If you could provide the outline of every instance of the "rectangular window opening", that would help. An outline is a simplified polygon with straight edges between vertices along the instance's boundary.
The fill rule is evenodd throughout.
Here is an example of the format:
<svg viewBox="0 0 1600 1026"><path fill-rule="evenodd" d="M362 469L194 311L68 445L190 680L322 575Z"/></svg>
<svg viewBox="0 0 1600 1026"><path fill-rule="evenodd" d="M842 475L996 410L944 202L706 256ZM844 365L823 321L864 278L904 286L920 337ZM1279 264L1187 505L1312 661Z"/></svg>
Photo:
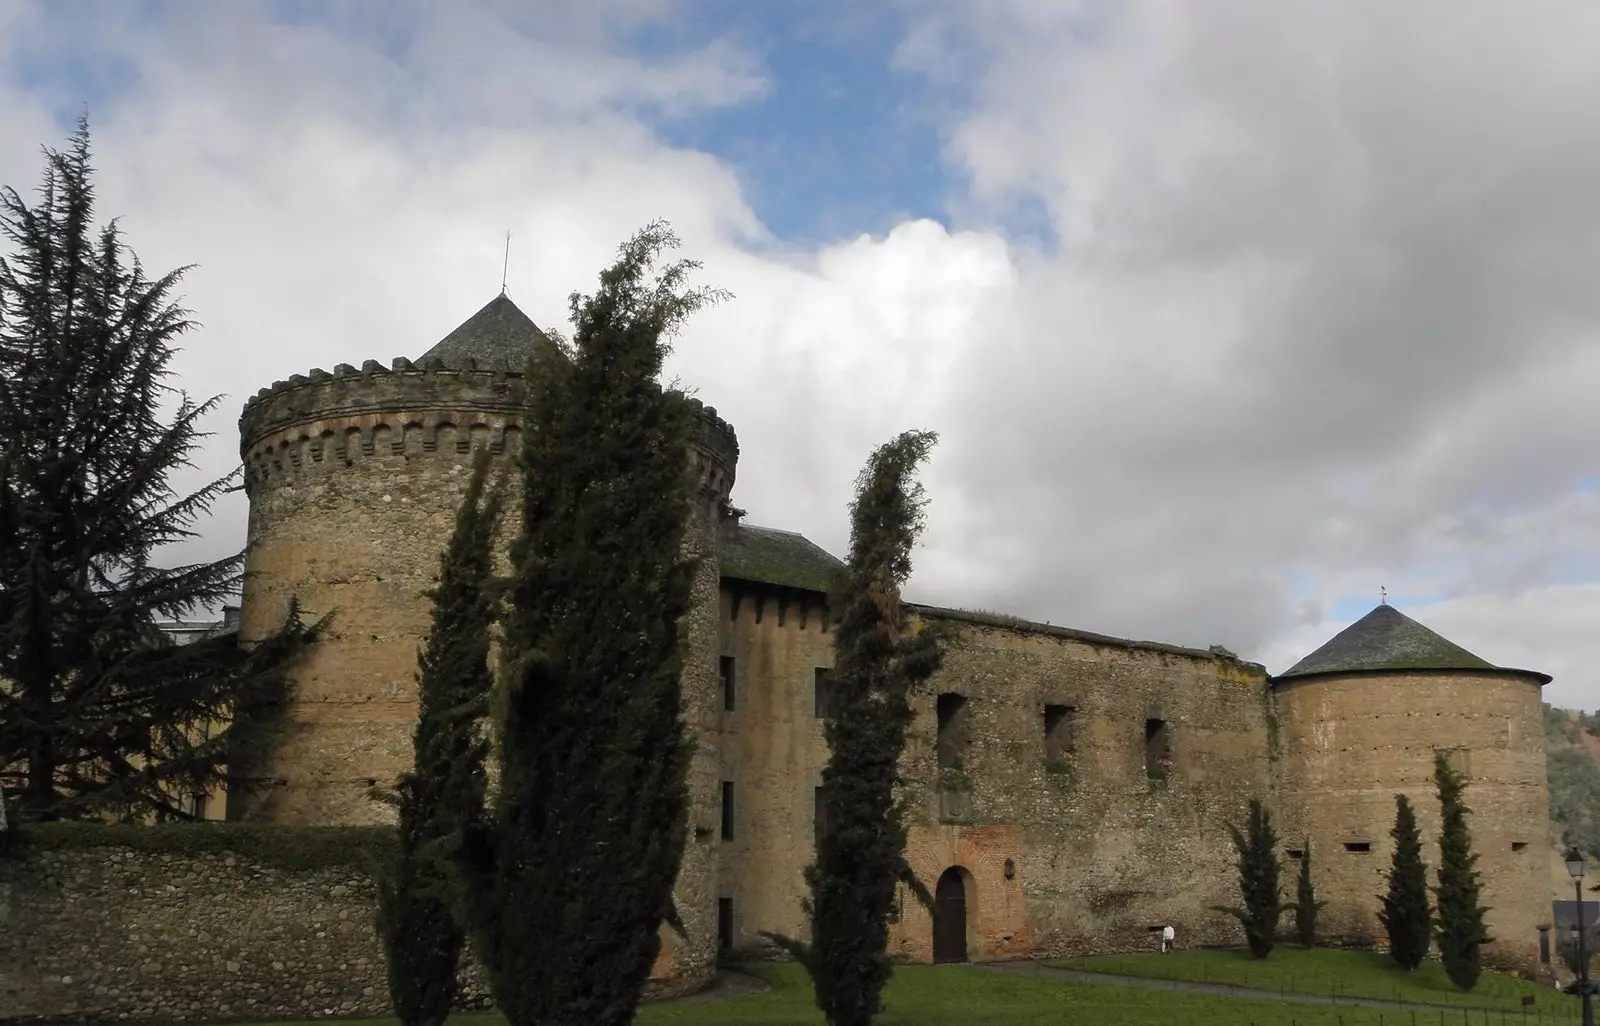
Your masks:
<svg viewBox="0 0 1600 1026"><path fill-rule="evenodd" d="M1371 850L1371 843L1363 841L1361 842L1344 842L1344 849L1350 853L1369 853Z"/></svg>
<svg viewBox="0 0 1600 1026"><path fill-rule="evenodd" d="M1045 705L1044 710L1044 722L1046 757L1048 763L1063 763L1073 750L1076 708L1064 705Z"/></svg>
<svg viewBox="0 0 1600 1026"><path fill-rule="evenodd" d="M831 669L824 667L815 667L814 672L814 717L820 719L827 719L831 714Z"/></svg>
<svg viewBox="0 0 1600 1026"><path fill-rule="evenodd" d="M733 898L724 897L718 899L718 949L722 952L729 952L733 946Z"/></svg>
<svg viewBox="0 0 1600 1026"><path fill-rule="evenodd" d="M1523 852L1527 850L1528 846L1528 842L1524 841L1513 841L1511 844L1511 850L1514 852Z"/></svg>
<svg viewBox="0 0 1600 1026"><path fill-rule="evenodd" d="M732 781L723 781L721 787L721 839L730 841L734 839L734 785Z"/></svg>
<svg viewBox="0 0 1600 1026"><path fill-rule="evenodd" d="M1304 855L1303 849L1287 849L1286 852L1287 857L1292 860L1299 860L1303 859Z"/></svg>
<svg viewBox="0 0 1600 1026"><path fill-rule="evenodd" d="M941 769L963 768L969 744L968 699L959 693L947 692L938 695L936 700L937 732L936 744L938 765Z"/></svg>
<svg viewBox="0 0 1600 1026"><path fill-rule="evenodd" d="M1147 774L1151 779L1164 779L1172 768L1170 723L1161 719L1147 719L1145 723L1145 759Z"/></svg>
<svg viewBox="0 0 1600 1026"><path fill-rule="evenodd" d="M735 659L731 656L722 656L720 660L720 671L723 693L723 708L729 712L735 709Z"/></svg>

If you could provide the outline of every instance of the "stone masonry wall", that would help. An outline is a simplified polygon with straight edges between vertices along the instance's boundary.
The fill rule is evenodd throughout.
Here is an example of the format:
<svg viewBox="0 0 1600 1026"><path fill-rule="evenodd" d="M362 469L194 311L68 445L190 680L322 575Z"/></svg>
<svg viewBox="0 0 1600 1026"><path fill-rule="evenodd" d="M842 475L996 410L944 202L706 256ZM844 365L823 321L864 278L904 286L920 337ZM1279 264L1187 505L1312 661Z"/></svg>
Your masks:
<svg viewBox="0 0 1600 1026"><path fill-rule="evenodd" d="M1311 840L1313 875L1327 904L1320 921L1329 935L1359 944L1384 939L1377 914L1392 856L1396 793L1405 793L1416 812L1430 884L1436 883L1440 815L1434 776L1434 750L1450 750L1467 777L1465 796L1492 941L1485 951L1485 963L1531 969L1537 961L1538 924L1549 922L1549 827L1545 745L1539 685L1531 675L1410 670L1379 675L1348 674L1280 683L1275 697L1282 721L1285 753L1280 834L1285 849L1300 849ZM1298 873L1297 863L1286 858L1286 873Z"/></svg>
<svg viewBox="0 0 1600 1026"><path fill-rule="evenodd" d="M834 665L834 632L825 622L822 595L809 595L802 610L800 595L745 585L737 595L725 587L721 596L722 654L732 658L735 677L734 709L721 711L722 778L733 784L734 839L722 842L720 897L733 901L733 948L760 952L769 947L759 931L772 931L796 937L810 936L799 905L806 891L802 870L813 857L814 797L827 756L822 720L815 715L816 670Z"/></svg>
<svg viewBox="0 0 1600 1026"><path fill-rule="evenodd" d="M370 874L359 866L292 868L245 854L216 850L185 853L119 845L35 850L0 858L0 1022L41 1018L73 1023L115 1020L174 1022L221 1018L305 1018L391 1015L383 953L374 928L376 897ZM485 1007L489 995L481 973L470 965L464 974L468 1007ZM158 828L216 830L226 827Z"/></svg>
<svg viewBox="0 0 1600 1026"><path fill-rule="evenodd" d="M1187 944L1243 942L1237 925L1208 907L1237 901L1234 854L1223 823L1242 820L1251 795L1270 796L1265 674L1262 668L1228 657L1158 645L1134 646L1066 630L965 621L943 669L915 700L917 712L904 761L910 809L908 852L913 868L930 891L946 868L959 867L967 887L968 955L973 960L1149 948L1149 926L1171 921ZM724 779L734 782L734 840L723 845L723 896L734 898L734 947L760 951L762 930L805 938L803 869L813 856L814 791L828 754L813 700L815 669L833 664L833 634L822 629L815 609L804 621L793 595L781 617L779 596L743 597L737 615L724 589L724 653L736 659L736 709L723 715ZM969 790L942 795L936 759L937 695L948 690L965 695L970 729L962 760ZM908 961L932 958L932 917L906 892L890 950ZM1153 783L1146 775L1143 732L1150 717L1171 723L1173 764L1167 780ZM1044 705L1075 708L1072 748L1059 762L1046 766Z"/></svg>
<svg viewBox="0 0 1600 1026"><path fill-rule="evenodd" d="M930 889L947 867L961 867L966 886L968 956L974 960L1152 949L1151 927L1171 923L1185 946L1242 943L1237 922L1210 910L1214 904L1237 904L1235 856L1224 824L1243 821L1251 796L1271 797L1264 670L1228 656L1157 645L1135 645L1054 628L1019 629L979 620L960 624L960 637L918 704L905 759L912 867ZM963 770L942 777L937 764L937 696L948 691L965 696L967 725L959 744ZM908 893L892 944L903 957L924 962L932 957L932 920ZM1147 776L1145 734L1149 719L1168 724L1171 766L1163 780ZM1067 749L1054 760L1046 759L1045 706L1070 708Z"/></svg>
<svg viewBox="0 0 1600 1026"><path fill-rule="evenodd" d="M518 525L516 463L525 390L522 374L503 370L449 369L397 359L389 371L371 360L359 371L346 365L277 383L247 403L240 425L250 511L240 637L245 644L277 628L294 598L309 619L332 614L330 626L295 668L295 694L282 716L273 752L259 765L235 767L236 777L252 786L231 791L229 818L293 824L356 824L392 822L392 809L372 798L373 787L387 788L411 763L416 710L416 659L431 625L428 599L477 450L488 448L510 487L499 543L501 564ZM687 937L663 928L663 951L652 974L660 987L691 988L708 978L715 966L717 863L714 835L706 845L706 819L715 825L718 789L717 584L720 572L714 543L736 469L738 445L732 428L698 400L686 399L697 417L690 461L696 483L687 549L704 557L686 630L689 637L683 680L686 720L699 742L690 783L693 830L675 892Z"/></svg>

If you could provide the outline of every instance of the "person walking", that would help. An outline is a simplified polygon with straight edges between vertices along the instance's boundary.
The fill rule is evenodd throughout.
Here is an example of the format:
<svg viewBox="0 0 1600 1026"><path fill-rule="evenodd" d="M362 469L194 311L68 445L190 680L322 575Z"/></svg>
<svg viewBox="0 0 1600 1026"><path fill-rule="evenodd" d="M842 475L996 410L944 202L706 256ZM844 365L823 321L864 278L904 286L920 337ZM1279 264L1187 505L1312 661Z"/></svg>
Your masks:
<svg viewBox="0 0 1600 1026"><path fill-rule="evenodd" d="M1169 924L1163 927L1161 950L1163 954L1173 952L1175 945L1175 931L1173 926Z"/></svg>

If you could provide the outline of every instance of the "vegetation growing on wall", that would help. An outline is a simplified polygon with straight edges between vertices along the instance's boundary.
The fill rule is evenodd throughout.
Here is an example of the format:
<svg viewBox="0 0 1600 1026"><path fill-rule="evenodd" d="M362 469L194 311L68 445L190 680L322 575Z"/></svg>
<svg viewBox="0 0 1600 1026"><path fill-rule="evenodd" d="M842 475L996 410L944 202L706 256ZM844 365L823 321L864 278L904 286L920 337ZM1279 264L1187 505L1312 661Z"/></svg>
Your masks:
<svg viewBox="0 0 1600 1026"><path fill-rule="evenodd" d="M523 507L504 619L503 671L495 701L498 720L499 784L491 813L468 831L461 856L471 889L469 918L500 1009L512 1025L570 1023L591 1026L630 1022L661 943L657 932L664 919L675 921L672 895L688 828L687 772L692 748L682 716L683 618L689 610L696 565L683 556L689 521L691 406L659 382L668 338L690 314L723 294L683 287L696 262L680 261L647 278L658 255L678 242L664 224L652 224L627 242L594 296L570 298L575 332L567 355L535 356L528 369L530 388L521 456Z"/></svg>
<svg viewBox="0 0 1600 1026"><path fill-rule="evenodd" d="M316 872L326 870L350 870L371 876L379 872L392 856L397 835L391 826L301 826L237 822L177 823L150 825L54 822L31 824L14 831L13 851L20 855L28 850L66 851L119 848L147 854L184 858L200 856L232 856L289 872Z"/></svg>
<svg viewBox="0 0 1600 1026"><path fill-rule="evenodd" d="M1550 814L1562 836L1562 845L1579 847L1590 857L1600 859L1600 766L1585 743L1585 734L1600 725L1600 712L1585 714L1572 710L1558 709L1546 704L1544 708L1546 737Z"/></svg>
<svg viewBox="0 0 1600 1026"><path fill-rule="evenodd" d="M396 1013L404 1026L438 1026L446 1020L458 992L458 969L466 939L449 862L468 825L483 812L487 743L479 724L487 709L491 680L488 661L495 610L492 575L493 544L502 498L497 488L484 496L490 452L480 450L446 550L440 556L440 583L429 593L434 614L427 645L419 655L419 713L413 740L413 768L398 781L398 847L395 859L379 879L377 928L385 950L389 989Z"/></svg>
<svg viewBox="0 0 1600 1026"><path fill-rule="evenodd" d="M243 555L177 567L154 565L162 547L189 538L215 501L237 485L236 471L187 495L173 491L171 475L186 468L205 437L198 426L218 400L193 401L169 383L177 342L194 324L170 298L183 270L149 279L113 224L96 230L87 120L82 118L66 152L48 151L39 204L29 206L13 188L0 189L0 231L12 248L0 261L0 770L20 775L15 817L21 822L105 816L187 818L259 735L248 728L251 709L280 700L286 685L280 671L309 636L292 608L283 630L245 651L229 636L177 646L155 624L215 606L238 591Z"/></svg>
<svg viewBox="0 0 1600 1026"><path fill-rule="evenodd" d="M1408 971L1416 970L1426 955L1431 942L1432 916L1428 896L1426 867L1423 861L1420 835L1414 811L1405 795L1396 794L1396 819L1390 833L1395 843L1385 896L1381 896L1380 921L1384 924L1389 941L1389 955L1396 963Z"/></svg>
<svg viewBox="0 0 1600 1026"><path fill-rule="evenodd" d="M831 1026L867 1026L881 1009L881 993L892 972L887 950L889 920L896 907L897 884L904 883L926 902L930 896L906 864L903 808L895 801L900 762L913 712L909 698L941 666L944 632L935 624L909 636L899 590L911 572L911 552L924 523L923 488L912 478L938 439L932 432L910 431L877 448L862 471L852 506L851 552L837 604L842 611L836 634L831 714L823 726L830 754L822 775L829 806L816 857L804 874L810 893L802 906L811 924L812 942L806 947L788 938L774 938L799 956L811 976L817 1004ZM940 782L953 770L965 778L959 767L946 767Z"/></svg>
<svg viewBox="0 0 1600 1026"><path fill-rule="evenodd" d="M1481 970L1481 946L1490 939L1483 919L1488 909L1480 904L1481 884L1466 818L1469 812L1464 800L1464 780L1450 765L1444 753L1436 753L1435 774L1441 809L1440 863L1436 890L1436 934L1441 960L1450 979L1462 990L1470 990L1477 983Z"/></svg>
<svg viewBox="0 0 1600 1026"><path fill-rule="evenodd" d="M1265 959L1274 947L1278 924L1284 907L1279 882L1281 868L1277 852L1277 837L1268 811L1259 799L1251 798L1245 831L1230 822L1227 826L1238 856L1238 879L1242 900L1242 907L1215 906L1214 910L1231 915L1239 921L1245 931L1247 944L1254 958Z"/></svg>
<svg viewBox="0 0 1600 1026"><path fill-rule="evenodd" d="M1312 851L1309 838L1304 843L1297 885L1297 899L1295 907L1296 937L1303 948L1310 949L1315 945L1317 917L1320 911L1327 903L1317 899L1311 873Z"/></svg>

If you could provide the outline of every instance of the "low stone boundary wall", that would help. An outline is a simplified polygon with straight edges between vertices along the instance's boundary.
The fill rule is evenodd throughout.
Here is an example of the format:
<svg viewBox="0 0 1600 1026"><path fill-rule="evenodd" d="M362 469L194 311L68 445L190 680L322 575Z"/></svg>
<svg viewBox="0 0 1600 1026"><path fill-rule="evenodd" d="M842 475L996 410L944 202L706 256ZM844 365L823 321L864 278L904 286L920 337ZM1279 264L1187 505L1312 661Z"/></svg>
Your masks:
<svg viewBox="0 0 1600 1026"><path fill-rule="evenodd" d="M291 828L233 824L202 824L136 828L60 824L33 828L0 856L0 1022L182 1021L391 1015L384 958L374 927L376 896L374 869L394 836L389 828ZM487 986L476 966L463 973L468 1007L487 1006Z"/></svg>

